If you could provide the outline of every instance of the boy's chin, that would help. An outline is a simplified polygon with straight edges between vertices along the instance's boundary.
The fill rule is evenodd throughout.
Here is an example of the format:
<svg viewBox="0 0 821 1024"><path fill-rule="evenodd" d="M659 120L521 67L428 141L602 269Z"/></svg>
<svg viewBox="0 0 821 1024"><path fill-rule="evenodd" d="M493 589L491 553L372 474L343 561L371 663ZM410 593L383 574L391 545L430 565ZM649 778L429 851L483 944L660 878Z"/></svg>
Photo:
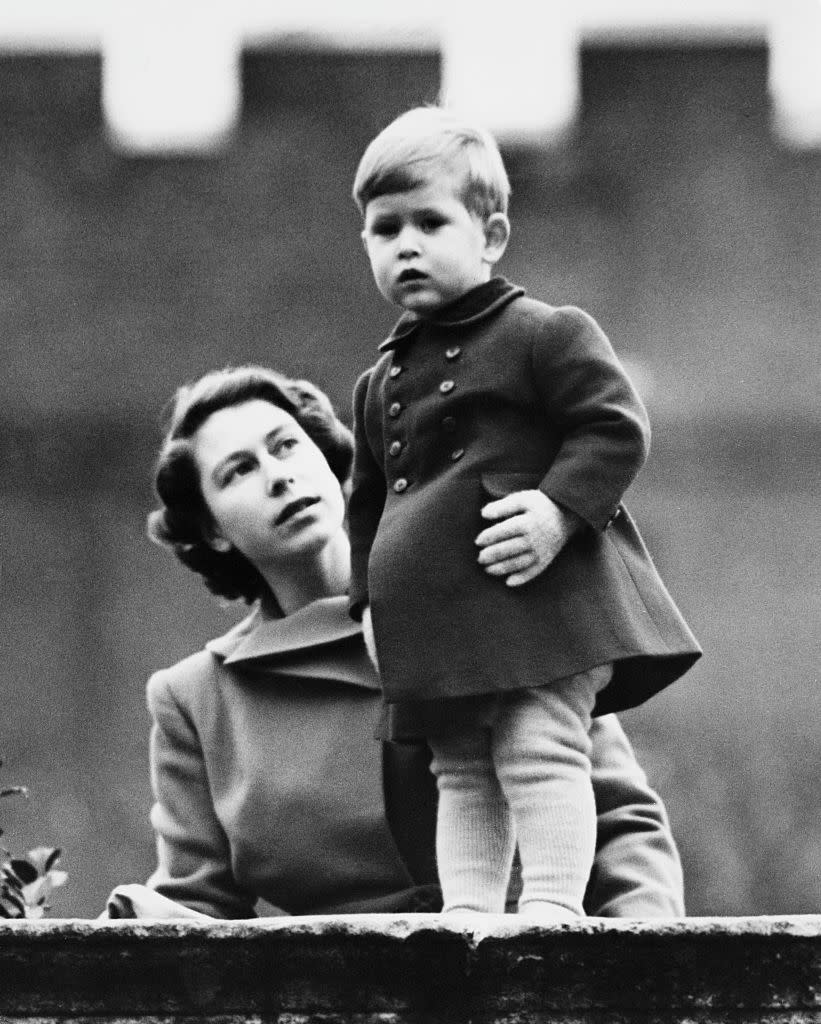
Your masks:
<svg viewBox="0 0 821 1024"><path fill-rule="evenodd" d="M412 293L403 295L395 301L395 305L406 312L412 313L422 316L431 316L447 305L450 300L445 300L437 294L416 294Z"/></svg>

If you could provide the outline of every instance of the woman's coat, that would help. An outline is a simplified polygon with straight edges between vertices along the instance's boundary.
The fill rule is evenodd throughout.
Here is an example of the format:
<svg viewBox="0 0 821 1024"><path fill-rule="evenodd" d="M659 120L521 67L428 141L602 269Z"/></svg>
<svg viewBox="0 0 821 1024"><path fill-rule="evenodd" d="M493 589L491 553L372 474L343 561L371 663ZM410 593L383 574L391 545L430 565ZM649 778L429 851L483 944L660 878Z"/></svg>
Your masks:
<svg viewBox="0 0 821 1024"><path fill-rule="evenodd" d="M415 702L538 686L614 661L613 681L598 695L597 715L637 705L687 671L701 651L661 580L621 498L646 458L650 435L644 408L600 327L582 310L539 303L500 277L469 291L433 320L405 315L383 345L380 361L359 379L354 397L356 451L349 514L352 549L352 613L371 606L384 692L388 702ZM481 507L494 499L525 489L539 489L587 523L537 578L513 589L478 565L475 538L489 523L480 516Z"/></svg>
<svg viewBox="0 0 821 1024"><path fill-rule="evenodd" d="M434 857L435 793L426 747L376 742L373 736L381 714L380 686L365 652L359 626L349 618L346 598L327 598L282 619L259 607L225 637L148 681L148 705L152 716L151 773L155 801L150 817L156 833L158 864L148 886L168 898L210 916L233 918L275 913L295 914L439 909ZM683 913L681 868L662 803L649 786L615 717L596 721L591 734L594 789L598 806L598 851L586 903L595 915L672 916Z"/></svg>

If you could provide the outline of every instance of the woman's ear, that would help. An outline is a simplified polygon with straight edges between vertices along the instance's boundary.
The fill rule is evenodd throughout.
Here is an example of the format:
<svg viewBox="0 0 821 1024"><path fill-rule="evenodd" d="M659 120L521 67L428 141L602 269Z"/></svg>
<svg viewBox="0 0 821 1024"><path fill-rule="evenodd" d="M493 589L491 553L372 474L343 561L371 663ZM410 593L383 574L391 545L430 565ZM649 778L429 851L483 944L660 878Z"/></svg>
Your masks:
<svg viewBox="0 0 821 1024"><path fill-rule="evenodd" d="M485 251L484 260L491 265L495 264L504 254L509 240L511 228L508 217L499 211L489 217L485 223L484 231L485 235Z"/></svg>
<svg viewBox="0 0 821 1024"><path fill-rule="evenodd" d="M220 534L215 528L205 529L205 540L208 545L213 550L219 553L227 553L231 550L232 546L231 542Z"/></svg>

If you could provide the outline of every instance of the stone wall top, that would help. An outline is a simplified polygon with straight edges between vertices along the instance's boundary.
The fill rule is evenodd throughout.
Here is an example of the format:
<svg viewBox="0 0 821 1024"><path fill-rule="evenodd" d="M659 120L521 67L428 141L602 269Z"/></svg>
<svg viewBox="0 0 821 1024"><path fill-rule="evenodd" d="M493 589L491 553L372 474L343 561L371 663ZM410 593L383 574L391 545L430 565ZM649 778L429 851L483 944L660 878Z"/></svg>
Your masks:
<svg viewBox="0 0 821 1024"><path fill-rule="evenodd" d="M542 927L511 916L445 919L438 915L353 915L332 917L279 918L234 922L160 922L56 920L0 924L0 1019L4 1024L68 1022L184 1022L308 1024L523 1024L527 1022L757 1022L821 1022L821 915L741 918L696 918L658 923L589 919L577 924Z"/></svg>

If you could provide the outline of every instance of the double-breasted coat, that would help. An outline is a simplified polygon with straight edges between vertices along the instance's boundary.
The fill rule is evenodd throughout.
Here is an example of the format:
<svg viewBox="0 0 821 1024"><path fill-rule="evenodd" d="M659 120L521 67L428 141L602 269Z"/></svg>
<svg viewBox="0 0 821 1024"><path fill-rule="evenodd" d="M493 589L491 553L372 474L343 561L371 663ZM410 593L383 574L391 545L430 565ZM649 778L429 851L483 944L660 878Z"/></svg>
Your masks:
<svg viewBox="0 0 821 1024"><path fill-rule="evenodd" d="M700 648L665 587L621 498L649 452L649 428L644 407L600 326L583 310L540 303L502 278L492 278L427 320L406 313L382 346L380 360L358 380L354 395L355 457L349 515L352 549L351 613L370 603L386 701L400 705L540 686L605 663L616 663L612 681L599 695L595 714L636 706L683 674L700 655ZM536 487L586 523L537 579L512 589L478 565L475 538L488 523L479 516L483 504L512 492Z"/></svg>
<svg viewBox="0 0 821 1024"><path fill-rule="evenodd" d="M382 705L379 681L366 654L359 625L349 617L346 597L321 599L282 619L262 604L233 630L183 661L152 676L147 688L151 720L151 773L154 796L151 818L157 839L157 867L149 882L150 890L188 908L216 917L239 918L275 913L399 912L440 909L434 849L436 789L425 745L377 743L372 738ZM591 730L593 778L597 809L597 853L585 903L590 914L639 917L683 914L681 866L663 804L650 787L615 716L598 719ZM146 917L158 913L147 899Z"/></svg>

